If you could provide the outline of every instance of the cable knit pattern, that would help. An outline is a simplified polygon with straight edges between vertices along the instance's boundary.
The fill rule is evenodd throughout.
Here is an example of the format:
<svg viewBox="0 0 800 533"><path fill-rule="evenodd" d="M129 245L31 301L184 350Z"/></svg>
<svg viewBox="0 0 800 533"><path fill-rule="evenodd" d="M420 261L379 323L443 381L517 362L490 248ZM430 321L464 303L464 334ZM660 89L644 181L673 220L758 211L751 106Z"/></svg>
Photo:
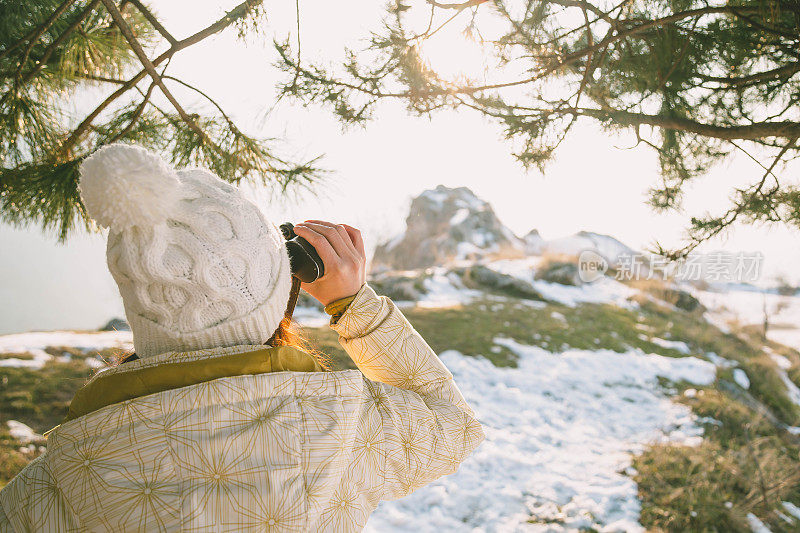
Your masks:
<svg viewBox="0 0 800 533"><path fill-rule="evenodd" d="M258 208L237 189L206 170L160 171L167 163L152 163L157 156L145 150L122 145L112 145L99 151L85 162L82 168L82 194L91 199L96 212L104 177L115 185L106 185L110 192L119 194L121 184L136 189L137 182L128 178L133 174L152 171L140 189L129 193L139 203L160 205L155 193L166 188L158 186L158 180L179 181L178 201L165 212L136 217L114 217L103 211L103 221L110 223L107 251L108 266L120 289L128 321L133 333L135 350L141 358L169 351L184 351L247 344L261 344L269 339L283 317L291 285L290 264L283 237L275 225L266 221ZM134 203L126 209L139 209ZM113 205L125 205L118 199Z"/></svg>
<svg viewBox="0 0 800 533"><path fill-rule="evenodd" d="M280 372L226 377L145 396L104 407L59 426L49 436L47 452L31 463L0 492L0 531L178 531L359 532L381 499L395 499L440 476L452 473L484 438L482 428L456 386L449 371L391 301L364 285L335 327L344 348L360 369L334 372ZM124 364L107 372L124 373L162 362L195 360L253 350L253 345L225 349L161 355Z"/></svg>

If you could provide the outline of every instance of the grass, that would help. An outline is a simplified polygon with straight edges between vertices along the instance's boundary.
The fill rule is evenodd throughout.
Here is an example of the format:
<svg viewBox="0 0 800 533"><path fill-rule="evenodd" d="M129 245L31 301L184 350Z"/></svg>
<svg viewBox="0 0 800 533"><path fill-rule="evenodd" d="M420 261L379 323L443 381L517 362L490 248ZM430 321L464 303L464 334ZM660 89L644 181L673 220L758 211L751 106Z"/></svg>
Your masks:
<svg viewBox="0 0 800 533"><path fill-rule="evenodd" d="M698 415L706 417L704 441L698 446L655 445L634 460L642 508L641 522L650 531L742 532L751 531L746 518L748 513L754 513L776 533L796 531L797 525L788 524L778 513L783 512L782 501L800 502L800 448L796 439L769 423L764 417L715 387L698 390L696 397L683 399Z"/></svg>
<svg viewBox="0 0 800 533"><path fill-rule="evenodd" d="M661 319L658 314L648 313L643 314L609 305L587 304L573 308L559 304L531 305L518 299L497 297L476 301L467 305L448 308L416 308L403 311L410 322L437 353L450 349L456 350L468 356L484 356L498 366L517 366L517 357L513 352L495 343L494 339L499 336L512 338L521 343L536 346L553 351L558 351L570 348L592 350L603 348L625 353L633 348L675 356L682 356L681 351L664 348L642 337L641 324L647 328L649 337L670 338L669 321ZM338 345L335 334L326 327L307 330L310 338L320 349L338 361L346 361L347 357Z"/></svg>
<svg viewBox="0 0 800 533"><path fill-rule="evenodd" d="M650 339L685 341L693 354L701 356L709 351L744 364L763 353L755 346L732 334L727 334L706 323L699 312L689 313L646 301L637 309L626 309L604 304L584 304L574 308L554 303L539 303L497 296L478 300L466 305L447 308L416 308L404 310L404 314L436 352L453 349L470 356L484 356L499 366L516 366L516 356L510 351L495 344L494 339L499 336L512 338L521 343L555 351L574 349L596 350L602 348L622 353L634 349L677 357L687 355L676 349L664 348ZM336 342L336 334L326 327L306 330L317 347L345 365L347 357ZM774 372L774 364L766 355L760 366L771 376L765 388L780 378Z"/></svg>
<svg viewBox="0 0 800 533"><path fill-rule="evenodd" d="M70 361L60 362L55 360L47 361L41 369L35 370L24 368L0 367L0 488L4 485L30 461L40 454L39 448L22 450L19 443L8 433L6 421L17 420L29 426L38 433L42 433L61 423L67 413L69 404L76 391L81 387L92 374L92 370L81 360L74 359Z"/></svg>
<svg viewBox="0 0 800 533"><path fill-rule="evenodd" d="M10 434L4 422L0 427L0 489L30 462L42 453L41 449L35 445L31 448L21 446Z"/></svg>
<svg viewBox="0 0 800 533"><path fill-rule="evenodd" d="M29 360L34 360L34 355L30 353L26 352L19 352L17 353L0 353L0 359L10 359Z"/></svg>
<svg viewBox="0 0 800 533"><path fill-rule="evenodd" d="M92 374L92 370L82 361L57 362L51 359L40 370L32 370L24 368L0 367L0 421L3 427L8 419L17 420L28 425L40 434L59 424L66 415L70 401L76 392Z"/></svg>

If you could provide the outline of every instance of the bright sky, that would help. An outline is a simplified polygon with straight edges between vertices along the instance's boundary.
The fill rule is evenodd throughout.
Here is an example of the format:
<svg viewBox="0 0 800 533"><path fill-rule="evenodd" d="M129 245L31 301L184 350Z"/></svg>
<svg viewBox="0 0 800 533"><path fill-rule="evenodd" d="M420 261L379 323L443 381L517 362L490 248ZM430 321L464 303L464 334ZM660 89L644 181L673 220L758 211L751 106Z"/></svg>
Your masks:
<svg viewBox="0 0 800 533"><path fill-rule="evenodd" d="M244 46L230 31L182 53L173 60L170 71L209 92L248 132L285 139L286 152L309 156L324 154L323 164L333 172L317 190L317 197L303 196L291 201L269 202L266 194L255 193L268 216L275 221L321 218L348 223L363 228L369 247L403 229L411 196L437 185L466 186L491 204L502 221L520 235L536 227L545 238L555 238L586 230L609 234L633 247L646 248L656 239L668 245L678 243L688 215L723 209L732 186L744 184L760 172L756 164L742 155L730 159L688 190L684 214L654 214L645 204L646 191L658 178L656 156L649 148L634 148L631 136L613 136L589 122L577 128L543 175L534 170L526 174L511 156L497 126L468 111L438 113L430 119L409 117L400 104L388 103L379 108L378 119L363 129L344 131L327 110L284 102L267 117L263 114L272 102L278 74L270 65L274 58L270 43L274 31L282 39L295 30L295 3L285 0L268 1L269 23L262 45L254 42ZM64 246L35 229L20 230L0 225L0 249L4 251L0 269L0 333L37 329L96 328L123 311L116 288L105 267L103 235L75 235ZM367 36L382 17L382 2L343 3L315 0L300 0L303 56L335 61L346 44L359 48L357 38ZM739 227L726 238L706 244L702 251L764 252L764 278L780 274L799 280L796 264L800 258L800 233L782 228ZM178 0L156 4L165 24L176 36L187 36L235 5L236 1ZM482 62L463 58L476 50L473 46L458 42L457 33L435 47L435 64L447 61L447 50L453 48L452 70L468 69ZM176 90L184 102L192 105L202 103L196 96ZM798 176L798 164L783 174Z"/></svg>

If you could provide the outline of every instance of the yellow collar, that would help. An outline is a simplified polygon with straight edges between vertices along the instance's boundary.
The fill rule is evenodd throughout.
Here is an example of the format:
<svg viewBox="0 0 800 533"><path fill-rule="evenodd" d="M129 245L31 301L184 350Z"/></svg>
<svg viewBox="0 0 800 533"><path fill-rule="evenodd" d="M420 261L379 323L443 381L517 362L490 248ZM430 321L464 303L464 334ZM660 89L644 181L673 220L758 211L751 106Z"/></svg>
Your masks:
<svg viewBox="0 0 800 533"><path fill-rule="evenodd" d="M197 384L224 377L258 374L283 371L306 372L324 371L317 361L307 353L290 346L279 346L260 349L242 353L236 353L215 357L171 362L167 361L156 365L147 365L120 372L110 371L99 374L76 393L70 405L65 422L93 412L109 405L147 395ZM135 364L126 362L123 366Z"/></svg>

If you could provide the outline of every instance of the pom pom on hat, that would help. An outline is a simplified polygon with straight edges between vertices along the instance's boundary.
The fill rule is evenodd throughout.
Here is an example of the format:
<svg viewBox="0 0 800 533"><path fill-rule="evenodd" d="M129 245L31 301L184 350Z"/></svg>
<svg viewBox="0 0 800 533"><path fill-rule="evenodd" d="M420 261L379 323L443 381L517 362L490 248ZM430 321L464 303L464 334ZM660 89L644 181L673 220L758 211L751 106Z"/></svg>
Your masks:
<svg viewBox="0 0 800 533"><path fill-rule="evenodd" d="M83 162L80 171L79 190L88 215L101 226L121 230L134 226L152 226L163 222L176 207L181 197L179 180L174 170L159 156L141 147L118 144L113 144L101 148Z"/></svg>

